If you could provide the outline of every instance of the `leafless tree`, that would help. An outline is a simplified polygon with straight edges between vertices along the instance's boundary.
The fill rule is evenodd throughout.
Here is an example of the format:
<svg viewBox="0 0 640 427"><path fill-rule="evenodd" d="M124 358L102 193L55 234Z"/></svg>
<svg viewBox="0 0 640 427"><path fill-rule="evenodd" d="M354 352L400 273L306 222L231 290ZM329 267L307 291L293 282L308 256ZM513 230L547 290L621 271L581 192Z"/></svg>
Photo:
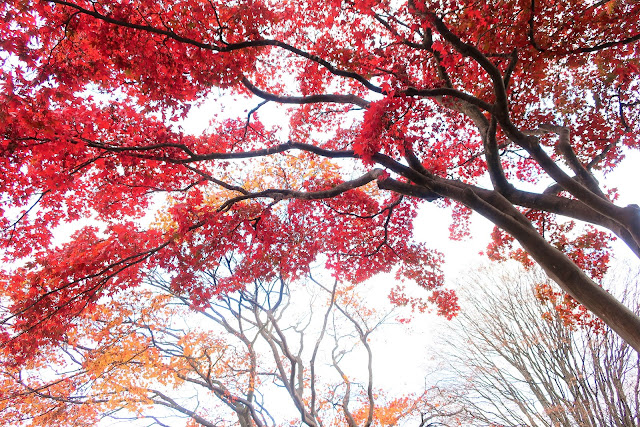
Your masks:
<svg viewBox="0 0 640 427"><path fill-rule="evenodd" d="M543 301L536 297L534 289L551 284L541 272L505 268L475 271L465 278L462 315L451 326L449 343L455 347L450 365L461 383L457 388L458 397L475 425L526 426L574 426L595 427L620 426L631 427L640 425L640 358L627 344L606 327L601 330L575 325L567 315L556 310L553 298ZM626 292L623 299L638 312L638 274L625 276Z"/></svg>

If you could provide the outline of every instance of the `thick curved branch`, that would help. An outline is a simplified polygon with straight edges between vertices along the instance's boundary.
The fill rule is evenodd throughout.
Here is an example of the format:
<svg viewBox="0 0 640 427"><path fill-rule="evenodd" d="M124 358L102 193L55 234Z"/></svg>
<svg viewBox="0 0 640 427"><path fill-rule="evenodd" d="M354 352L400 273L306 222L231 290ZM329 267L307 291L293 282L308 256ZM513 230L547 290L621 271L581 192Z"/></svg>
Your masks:
<svg viewBox="0 0 640 427"><path fill-rule="evenodd" d="M547 241L538 233L527 218L503 196L497 192L484 190L462 183L435 177L430 179L428 190L459 202L482 215L514 237L551 278L555 281L569 294L600 318L636 350L640 354L640 318L592 280L565 254ZM640 209L636 208L635 213L638 218ZM378 183L386 186L385 180Z"/></svg>
<svg viewBox="0 0 640 427"><path fill-rule="evenodd" d="M432 174L423 166L418 157L417 157L413 148L409 142L405 141L404 152L404 157L408 164L410 168L414 170L423 175L428 176Z"/></svg>
<svg viewBox="0 0 640 427"><path fill-rule="evenodd" d="M426 185L426 178L433 175L424 168L413 169L413 167L409 167L384 154L376 153L371 158L378 164L416 184L421 185Z"/></svg>
<svg viewBox="0 0 640 427"><path fill-rule="evenodd" d="M441 195L422 186L414 185L389 178L378 181L378 188L391 191L408 196L414 197L429 201L433 201L442 198Z"/></svg>
<svg viewBox="0 0 640 427"><path fill-rule="evenodd" d="M542 148L536 135L549 132L543 129L520 131L507 118L496 116L498 122L509 138L515 143L524 149L555 182L577 199L596 212L607 217L612 221L617 222L622 228L626 229L626 234L632 237L633 242L632 248L640 245L640 208L634 205L630 205L626 207L619 207L604 197L597 184L592 178L586 179L593 184L583 183L581 179L576 179L563 170ZM580 173L591 174L575 159L574 167L585 170ZM568 151L565 146L564 152L570 157L575 156L570 147ZM598 188L595 192L589 185L594 185Z"/></svg>
<svg viewBox="0 0 640 427"><path fill-rule="evenodd" d="M558 196L554 194L528 192L511 187L509 191L503 195L513 204L523 207L552 213L604 227L616 234L620 239L626 243L636 256L640 257L640 247L626 227L618 221L612 219L592 209L581 201Z"/></svg>
<svg viewBox="0 0 640 427"><path fill-rule="evenodd" d="M496 105L502 114L508 114L508 106L507 93L502 74L496 66L476 47L463 41L449 30L445 23L434 13L426 13L431 19L434 27L442 37L454 47L461 55L470 57L476 61L488 74L493 84L494 92L496 99Z"/></svg>
<svg viewBox="0 0 640 427"><path fill-rule="evenodd" d="M560 168L538 144L528 147L524 147L552 179L553 179L565 190L589 207L599 213L609 218L613 221L619 222L632 236L637 245L640 245L640 209L631 205L623 208L616 205L592 191L578 180L573 178Z"/></svg>
<svg viewBox="0 0 640 427"><path fill-rule="evenodd" d="M449 96L463 101L480 108L485 111L491 112L495 109L493 105L471 95L465 93L456 89L444 87L443 88L427 89L421 89L410 87L400 93L410 96L415 96L432 98L436 98L444 96Z"/></svg>
<svg viewBox="0 0 640 427"><path fill-rule="evenodd" d="M557 134L559 138L557 145L558 150L564 157L567 164L576 175L576 178L595 194L606 200L606 197L599 187L598 183L588 169L580 162L571 146L570 139L570 129L566 127L547 124L542 124L537 130L523 131L523 133L530 135L541 135L552 132Z"/></svg>
<svg viewBox="0 0 640 427"><path fill-rule="evenodd" d="M357 105L365 109L369 107L370 103L362 98L351 94L346 95L342 94L321 94L305 96L286 96L278 95L263 91L252 84L244 75L241 80L242 84L255 95L266 100L284 104L301 104L324 103L329 103L352 104Z"/></svg>
<svg viewBox="0 0 640 427"><path fill-rule="evenodd" d="M493 115L489 121L477 105L472 104L462 99L448 99L444 100L439 100L441 104L465 115L472 120L480 133L484 148L484 154L490 178L495 189L502 193L508 192L511 186L507 179L502 167L500 155L496 137L497 127L497 119ZM505 75L505 82L509 79ZM513 63L515 67L515 61Z"/></svg>
<svg viewBox="0 0 640 427"><path fill-rule="evenodd" d="M499 199L493 191L468 184L431 175L420 175L421 179L417 181L413 180L415 184L404 182L389 178L382 180L378 180L378 188L391 191L408 196L420 198L429 201L433 201L447 196L447 191L439 192L435 188L445 188L442 183L463 190L469 189L486 200L491 200L496 203L506 212L512 209L513 205L553 213L604 227L616 234L640 258L640 247L629 230L621 222L600 213L581 201L558 196L553 194L541 194L519 190L509 184L504 192L496 188L502 194ZM522 215L518 220L528 222L528 220ZM435 185L436 181L442 184ZM504 202L499 201L504 198Z"/></svg>
<svg viewBox="0 0 640 427"><path fill-rule="evenodd" d="M485 159L487 163L487 168L494 188L501 193L505 194L510 190L512 186L508 181L502 167L501 158L496 138L497 124L495 117L492 117L482 136L485 154Z"/></svg>

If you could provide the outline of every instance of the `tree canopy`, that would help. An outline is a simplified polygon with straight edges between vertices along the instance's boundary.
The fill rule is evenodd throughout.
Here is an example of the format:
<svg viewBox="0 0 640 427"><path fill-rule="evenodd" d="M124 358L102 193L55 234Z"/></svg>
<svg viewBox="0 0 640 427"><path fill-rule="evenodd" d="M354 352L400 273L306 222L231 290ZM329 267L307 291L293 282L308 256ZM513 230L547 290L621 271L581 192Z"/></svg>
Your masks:
<svg viewBox="0 0 640 427"><path fill-rule="evenodd" d="M429 301L446 317L458 311L455 294L443 287L442 254L418 241L412 224L422 203L435 203L452 212L452 238L465 238L470 212L481 214L497 226L488 252L492 258L515 257L526 263L536 262L573 298L565 301L568 318L585 306L640 352L640 319L598 285L610 256L609 241L615 236L640 256L640 207L615 205L616 192L594 178L594 171L612 171L628 149L638 148L640 4L631 1L461 0L423 1L191 1L122 0L111 1L9 0L0 5L1 92L0 101L3 254L6 268L1 285L3 314L0 335L5 364L21 365L46 346L60 341L78 320L93 315L97 301L138 287L152 268L171 273L171 288L198 308L215 296L239 290L256 280L298 279L318 260L343 281L360 284L379 272L395 272L399 280L415 283L430 292L421 300L396 289L392 301L424 308ZM211 111L211 126L201 134L192 134L179 126L192 107L206 105ZM220 93L230 94L243 112L231 119L206 101ZM201 279L231 256L239 266L213 282ZM53 239L55 227L76 222L82 227L62 243ZM278 110L285 120L268 121L271 110ZM154 209L162 211L151 224L146 216Z"/></svg>

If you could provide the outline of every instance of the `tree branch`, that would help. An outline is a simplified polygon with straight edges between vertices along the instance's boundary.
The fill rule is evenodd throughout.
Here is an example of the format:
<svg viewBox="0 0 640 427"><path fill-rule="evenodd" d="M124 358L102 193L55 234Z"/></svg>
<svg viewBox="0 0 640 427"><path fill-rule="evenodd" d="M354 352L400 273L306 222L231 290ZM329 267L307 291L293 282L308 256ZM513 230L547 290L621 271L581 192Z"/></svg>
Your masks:
<svg viewBox="0 0 640 427"><path fill-rule="evenodd" d="M488 112L493 112L495 108L493 105L471 95L465 93L456 89L443 87L444 88L426 89L421 89L410 87L400 92L409 96L414 96L434 98L445 96L449 96L466 102Z"/></svg>
<svg viewBox="0 0 640 427"><path fill-rule="evenodd" d="M330 189L312 192L308 192L284 189L270 189L254 193L248 193L225 201L217 210L222 212L227 210L234 204L244 200L260 198L271 198L277 201L288 199L317 200L331 198L350 190L363 186L379 178L384 172L384 170L377 168L368 172L359 178L341 183Z"/></svg>
<svg viewBox="0 0 640 427"><path fill-rule="evenodd" d="M266 92L258 88L250 82L247 78L243 76L241 81L244 86L255 95L268 101L272 101L285 104L301 104L324 103L329 103L352 104L357 105L365 109L369 107L370 103L367 101L355 95L350 94L346 95L342 94L321 94L305 96L282 96Z"/></svg>
<svg viewBox="0 0 640 427"><path fill-rule="evenodd" d="M372 83L360 74L350 71L342 70L337 68L327 61L315 55L311 54L293 46L278 40L264 39L251 40L237 43L225 43L224 41L222 46L195 40L190 38L179 35L169 29L161 29L150 25L142 24L138 24L114 18L94 10L90 10L76 4L62 0L45 0L48 2L66 6L74 9L79 13L90 16L105 22L122 27L134 29L164 36L176 41L204 49L222 53L251 48L272 46L273 47L278 47L317 63L321 65L331 73L338 76L352 79L357 81L370 90L377 93L382 93L382 89Z"/></svg>

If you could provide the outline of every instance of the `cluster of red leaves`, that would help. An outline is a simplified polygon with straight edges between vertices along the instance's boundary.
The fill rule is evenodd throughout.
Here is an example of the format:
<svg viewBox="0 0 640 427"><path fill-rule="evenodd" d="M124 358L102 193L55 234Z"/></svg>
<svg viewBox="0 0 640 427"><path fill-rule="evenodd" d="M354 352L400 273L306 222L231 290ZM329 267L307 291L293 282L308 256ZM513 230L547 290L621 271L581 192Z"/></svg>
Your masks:
<svg viewBox="0 0 640 427"><path fill-rule="evenodd" d="M379 152L401 161L408 147L429 172L473 183L486 172L480 139L467 120L434 101L401 96L403 90L442 87L444 69L453 88L493 103L492 84L476 61L459 54L435 31L430 44L425 41L434 24L426 9L445 17L452 32L485 52L498 54L490 60L504 72L511 52L518 51L521 59L510 80L511 114L517 127L534 128L563 114L578 136L571 141L584 163L613 141L637 147L638 85L638 42L588 55L567 55L573 50L635 35L639 20L620 18L640 14L640 4L619 1L582 9L571 2L536 1L537 12L531 22L531 2L521 0L415 2L318 0L271 2L257 0L157 2L153 0L91 1L46 1L10 0L0 4L1 91L0 96L0 190L6 207L0 220L3 262L24 266L4 274L2 288L10 313L2 325L3 352L19 362L43 343L60 338L77 313L101 296L139 283L144 269L158 267L173 271L175 290L191 297L196 306L220 292L234 291L252 280L280 273L293 280L307 270L310 262L325 256L328 268L345 280L359 283L378 273L394 271L434 292L432 300L447 317L456 310L454 296L440 289L440 256L411 241L415 204L406 201L392 207L394 201L356 189L324 202L305 200L245 201L226 206L206 202L219 189L209 179L225 172L229 156L240 151L274 148L279 135L247 117L219 122L211 134L190 137L170 124L222 87L237 95L245 95L244 77L271 94L286 95L291 88L286 82L295 81L303 95L330 91L364 97L371 92L359 79L339 77L330 70L347 70L371 81L378 98L354 120L353 110L332 105L303 106L291 115L290 136L315 142L317 147L355 152L368 166ZM555 224L551 230L534 218L540 230L595 278L604 271L608 254L607 237L596 230L569 240L573 226ZM137 225L157 194L177 195L169 211L172 227L144 230ZM55 227L72 221L95 218L101 222L101 230L86 228L60 248L52 240ZM539 169L516 155L502 158L507 176L537 183ZM231 254L241 261L237 274L203 282L202 276ZM350 171L321 180L306 179L294 190L322 191L341 183ZM510 252L511 239L497 233L491 257L516 256L529 263L528 256L517 249ZM457 207L455 237L464 237L467 211ZM611 168L620 157L619 149L608 150L602 164ZM232 181L243 186L246 170ZM551 146L554 139L545 136L541 143Z"/></svg>
<svg viewBox="0 0 640 427"><path fill-rule="evenodd" d="M582 326L597 332L604 330L604 322L586 310L586 308L575 301L572 297L567 294L555 291L552 288L548 283L537 284L534 290L536 298L542 303L550 304L557 315L560 317L566 326L571 327ZM542 316L549 319L555 314L550 312L546 312Z"/></svg>
<svg viewBox="0 0 640 427"><path fill-rule="evenodd" d="M366 164L372 164L372 155L379 152L388 152L403 155L406 148L405 123L401 120L403 115L407 113L413 102L411 98L397 97L392 93L385 98L379 101L372 102L370 106L365 113L361 124L361 128L358 136L353 143L353 148L355 152L362 160Z"/></svg>

